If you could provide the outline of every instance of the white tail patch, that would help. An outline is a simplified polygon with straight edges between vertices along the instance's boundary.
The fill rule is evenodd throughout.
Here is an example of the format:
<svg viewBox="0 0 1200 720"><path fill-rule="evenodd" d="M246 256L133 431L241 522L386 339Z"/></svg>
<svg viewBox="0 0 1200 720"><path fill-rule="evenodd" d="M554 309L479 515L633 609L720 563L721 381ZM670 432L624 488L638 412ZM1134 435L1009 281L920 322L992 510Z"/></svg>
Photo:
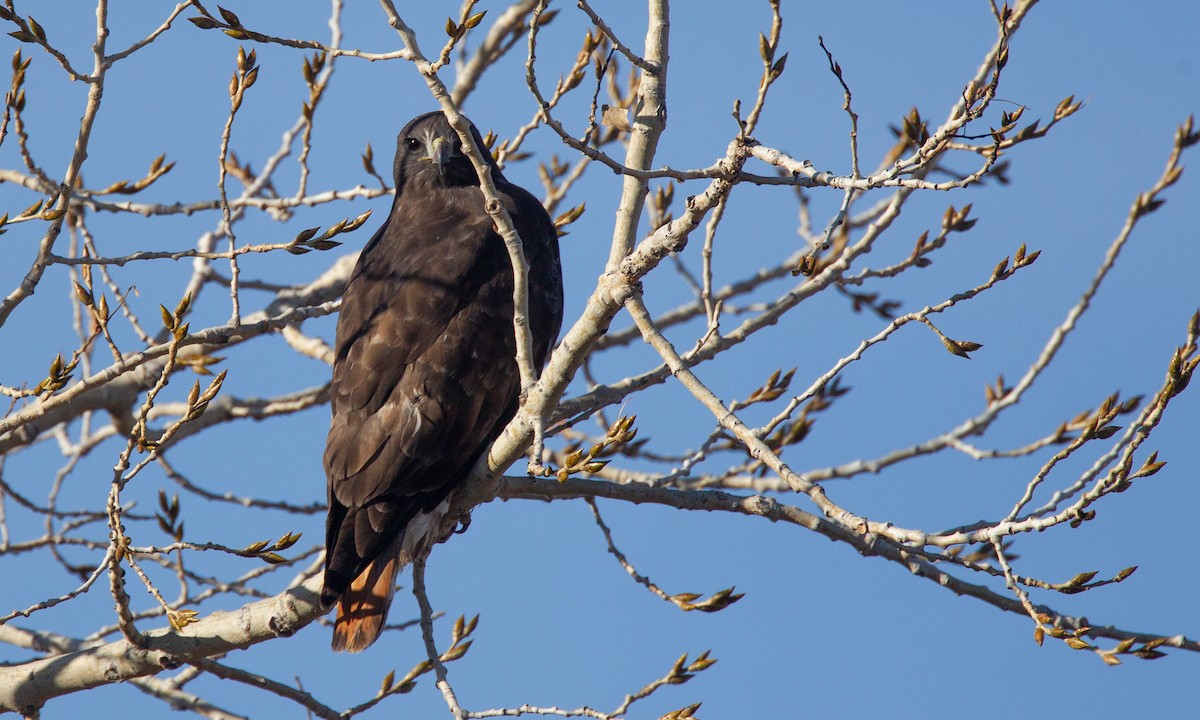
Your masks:
<svg viewBox="0 0 1200 720"><path fill-rule="evenodd" d="M401 566L410 564L417 558L426 556L434 545L445 540L453 531L457 521L448 517L450 501L449 497L430 510L418 512L405 528L398 556Z"/></svg>

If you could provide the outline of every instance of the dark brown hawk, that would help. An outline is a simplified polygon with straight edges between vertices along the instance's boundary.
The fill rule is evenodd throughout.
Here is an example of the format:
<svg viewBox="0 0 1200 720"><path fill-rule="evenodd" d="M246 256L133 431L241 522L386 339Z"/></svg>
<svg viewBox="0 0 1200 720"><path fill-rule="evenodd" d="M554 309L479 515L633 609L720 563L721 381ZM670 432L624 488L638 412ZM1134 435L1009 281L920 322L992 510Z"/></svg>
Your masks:
<svg viewBox="0 0 1200 720"><path fill-rule="evenodd" d="M520 387L513 328L513 276L509 257L488 213L476 173L443 113L435 112L416 117L400 132L395 163L395 199L388 219L365 246L346 287L337 328L331 395L332 417L324 457L328 486L327 552L321 601L325 607L337 603L332 649L359 652L373 643L382 630L400 568L425 554L448 534L456 519L447 517L448 498L516 412ZM484 149L496 188L520 236L529 267L528 320L533 342L533 360L540 369L559 331L562 314L562 284L556 228L537 198L507 181ZM477 129L471 127L477 146L484 147Z"/></svg>

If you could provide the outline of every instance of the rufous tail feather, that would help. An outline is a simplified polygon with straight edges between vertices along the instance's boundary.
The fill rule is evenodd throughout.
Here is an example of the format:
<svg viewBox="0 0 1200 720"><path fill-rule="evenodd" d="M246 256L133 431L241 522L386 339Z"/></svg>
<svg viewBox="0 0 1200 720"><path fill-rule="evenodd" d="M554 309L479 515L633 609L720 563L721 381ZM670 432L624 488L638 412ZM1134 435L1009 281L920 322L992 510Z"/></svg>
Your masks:
<svg viewBox="0 0 1200 720"><path fill-rule="evenodd" d="M388 559L378 558L367 567L351 584L349 588L338 601L331 648L335 651L360 652L374 643L381 633L394 594L396 577L400 566L396 557Z"/></svg>

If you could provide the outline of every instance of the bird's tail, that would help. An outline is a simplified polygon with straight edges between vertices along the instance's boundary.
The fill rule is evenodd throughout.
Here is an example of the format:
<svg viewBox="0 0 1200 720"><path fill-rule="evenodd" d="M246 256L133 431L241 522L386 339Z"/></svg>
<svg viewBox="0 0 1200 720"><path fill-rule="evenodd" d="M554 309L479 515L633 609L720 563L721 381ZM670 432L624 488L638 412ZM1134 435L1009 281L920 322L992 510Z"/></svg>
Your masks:
<svg viewBox="0 0 1200 720"><path fill-rule="evenodd" d="M393 557L381 557L372 562L351 584L338 601L331 648L335 651L360 652L372 644L380 635L394 594L396 577L400 567L399 558Z"/></svg>
<svg viewBox="0 0 1200 720"><path fill-rule="evenodd" d="M434 544L441 542L454 530L457 520L449 515L449 499L444 499L433 508L417 512L376 559L366 566L340 596L329 587L330 575L327 567L326 584L321 597L325 607L338 597L332 644L333 651L361 652L377 640L383 629L396 586L395 581L399 570L419 558L426 557Z"/></svg>

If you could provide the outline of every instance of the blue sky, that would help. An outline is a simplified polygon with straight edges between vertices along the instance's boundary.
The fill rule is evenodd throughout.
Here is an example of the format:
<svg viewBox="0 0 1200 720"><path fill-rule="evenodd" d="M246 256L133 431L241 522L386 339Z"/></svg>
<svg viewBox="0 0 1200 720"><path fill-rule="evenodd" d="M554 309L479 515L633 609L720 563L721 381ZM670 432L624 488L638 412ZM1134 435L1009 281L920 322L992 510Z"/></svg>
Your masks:
<svg viewBox="0 0 1200 720"><path fill-rule="evenodd" d="M1113 668L1053 641L1035 646L1031 624L798 529L736 517L600 502L618 544L643 573L672 592L712 592L733 585L747 597L721 614L682 613L633 584L610 556L585 504L510 502L479 507L470 531L437 548L428 566L430 599L449 616L481 614L475 646L450 672L461 702L472 709L522 705L615 708L625 694L664 674L679 655L710 649L719 662L690 682L638 703L630 717L649 718L700 700L707 718L857 715L1009 717L1017 713L1063 717L1188 717L1197 705L1197 658L1183 652ZM1200 107L1200 67L1194 53L1200 9L1181 2L1039 4L1016 37L998 96L1028 120L1047 117L1068 94L1086 104L1046 138L1009 153L1011 183L916 197L866 262L874 267L906 255L922 230L938 228L945 206L973 203L977 226L934 257L934 266L873 289L916 310L976 284L1022 243L1043 252L1037 263L985 296L937 319L944 333L985 345L967 361L951 357L925 329L912 325L845 374L851 391L785 459L799 471L880 455L943 432L982 408L984 383L1021 375L1092 276L1136 195L1158 179L1176 126ZM785 4L782 51L790 55L755 137L839 175L849 171L846 115L816 37L823 36L853 90L864 165L871 167L893 141L887 128L915 105L933 122L944 117L995 37L985 2ZM1104 625L1158 633L1196 634L1198 571L1190 528L1200 506L1197 389L1178 398L1148 445L1169 463L1162 472L1099 504L1095 522L1017 539L1018 571L1057 582L1089 569L1107 577L1132 564L1140 570L1125 583L1074 596L1035 595L1035 600ZM1127 397L1155 390L1196 306L1200 185L1190 169L1136 233L1079 330L1030 396L979 443L1007 448L1031 441L1118 389ZM89 187L138 176L163 151L178 165L144 199L193 201L216 196L216 157L238 42L181 21L159 41L112 71L84 172ZM766 3L690 2L673 6L667 128L655 165L704 167L722 154L735 129L729 113L735 99L751 101L759 77L758 36L771 22ZM862 515L931 530L1006 513L1039 463L939 457L828 485L830 496ZM398 128L435 104L410 64L343 58L317 114L310 188L369 186L358 156L369 142L385 175ZM168 455L177 468L207 487L309 503L325 495L320 460L328 409L324 406L273 422L229 424L188 440ZM776 367L796 367L800 387L885 324L827 293L700 375L724 398L745 397ZM313 625L293 637L226 658L228 663L302 685L329 706L345 707L369 697L392 667L402 673L424 655L417 632L395 633L358 657L330 655L327 629ZM795 249L795 201L787 188L737 188L716 247L718 282L738 278ZM35 384L55 352L69 352L69 278L58 267L0 330L0 383ZM300 209L285 226L254 215L236 227L240 243L280 242L372 207L376 215L338 250L299 257L278 253L245 257L242 276L280 283L303 282L366 240L388 210L383 198ZM278 146L305 96L298 50L258 46L261 71L234 128L232 150L257 168ZM589 207L563 240L569 326L604 266L619 189L611 174L594 167L567 202ZM46 54L24 45L32 56L26 116L38 161L53 174L66 166L85 95ZM226 352L227 394L264 396L321 384L329 368L293 354L274 336ZM189 538L237 545L302 530L301 548L323 536L323 518L215 507L182 495ZM204 214L151 220L94 213L89 225L107 254L191 247L219 218ZM679 387L668 385L629 401L641 429L664 453L692 448L712 428L712 417ZM464 109L480 128L507 138L534 115L517 54L491 71ZM326 3L231 3L246 26L283 36L328 39ZM110 687L54 701L42 717L166 717L168 707L127 687ZM22 4L76 64L88 68L94 10L86 3ZM73 581L43 557L3 558L7 574L25 579L0 592L4 606L20 607L73 587ZM191 264L135 264L116 272L140 291L132 303L154 324L159 302L172 307ZM539 40L539 75L547 85L570 65L587 24L583 14L567 5ZM256 717L302 717L303 709L229 682L202 680L192 690L231 710ZM385 53L399 44L376 4L353 2L346 12L344 45ZM118 447L110 442L81 464L64 490L65 502L102 505ZM80 636L111 620L111 602L99 587L43 620L49 630ZM4 479L37 495L63 461L50 442L8 460ZM125 47L162 21L165 4L130 1L112 9L110 49ZM0 287L9 292L34 254L41 228L29 222L0 237ZM445 705L427 677L412 694L387 701L366 717L438 717ZM432 55L456 2L433 9L397 6ZM646 24L640 3L595 3L628 44L640 48ZM685 285L665 265L646 285L651 308L666 309L687 298ZM596 365L605 381L654 365L649 350L637 349ZM210 290L197 307L193 328L226 319L229 300ZM147 472L130 491L146 510L169 479ZM568 151L544 129L529 141L537 161ZM0 208L14 214L37 196L0 184ZM417 614L406 574L391 617L398 622ZM816 223L836 212L840 193L811 194ZM536 166L528 161L506 171L510 181L537 188ZM295 192L294 156L276 177L281 193ZM20 167L11 133L0 151L0 167ZM563 109L569 128L584 128L586 104ZM332 319L306 323L304 331L332 338ZM671 335L682 348L695 341L696 326ZM203 559L230 573L250 566ZM699 237L683 258L698 267ZM260 307L265 295L247 291L246 304ZM677 202L701 186L676 187ZM140 536L161 543L150 522ZM20 45L0 34L0 51Z"/></svg>

